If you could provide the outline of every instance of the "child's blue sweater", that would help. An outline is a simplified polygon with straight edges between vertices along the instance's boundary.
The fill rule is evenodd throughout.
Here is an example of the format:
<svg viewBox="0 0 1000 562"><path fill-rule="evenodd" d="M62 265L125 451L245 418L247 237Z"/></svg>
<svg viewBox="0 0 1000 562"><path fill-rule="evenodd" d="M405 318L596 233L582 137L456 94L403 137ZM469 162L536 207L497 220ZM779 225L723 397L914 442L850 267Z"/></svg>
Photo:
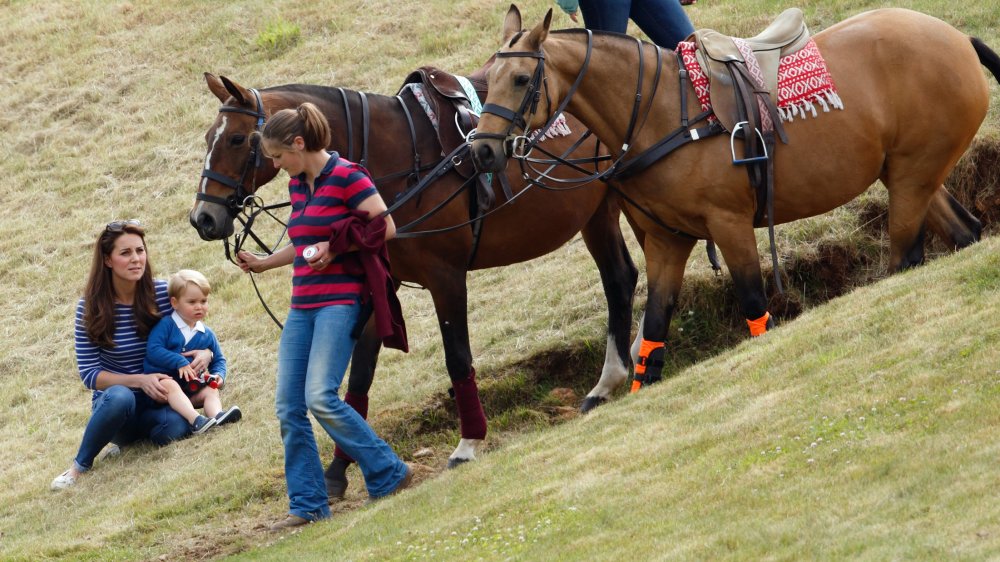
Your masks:
<svg viewBox="0 0 1000 562"><path fill-rule="evenodd" d="M159 321L150 333L147 342L147 349L143 369L144 373L163 373L177 378L179 369L191 363L189 358L180 354L184 352L205 349L210 349L214 355L207 372L211 374L218 375L224 380L227 373L227 363L213 331L206 326L204 333L197 331L190 341L185 344L184 337L171 315L167 315Z"/></svg>

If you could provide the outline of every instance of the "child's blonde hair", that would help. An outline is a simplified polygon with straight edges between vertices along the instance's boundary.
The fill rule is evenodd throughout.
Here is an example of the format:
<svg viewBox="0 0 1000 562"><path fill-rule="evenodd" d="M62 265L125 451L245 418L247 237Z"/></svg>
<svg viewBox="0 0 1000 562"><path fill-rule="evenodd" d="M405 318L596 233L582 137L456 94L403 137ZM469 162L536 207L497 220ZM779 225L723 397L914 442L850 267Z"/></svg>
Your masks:
<svg viewBox="0 0 1000 562"><path fill-rule="evenodd" d="M211 290L211 286L205 276L201 273L197 271L188 269L183 269L170 276L168 287L168 296L176 298L180 298L182 293L189 283L197 286L205 296L208 296Z"/></svg>

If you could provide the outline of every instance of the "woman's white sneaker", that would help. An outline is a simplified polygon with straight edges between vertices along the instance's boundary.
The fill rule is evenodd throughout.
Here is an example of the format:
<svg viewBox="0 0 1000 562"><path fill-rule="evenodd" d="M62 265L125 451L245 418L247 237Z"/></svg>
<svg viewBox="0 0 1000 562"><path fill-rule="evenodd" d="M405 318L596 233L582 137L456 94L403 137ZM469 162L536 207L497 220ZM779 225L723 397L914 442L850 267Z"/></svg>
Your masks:
<svg viewBox="0 0 1000 562"><path fill-rule="evenodd" d="M56 491L67 489L75 485L76 481L76 478L70 474L70 470L67 470L55 478L50 485L51 490Z"/></svg>

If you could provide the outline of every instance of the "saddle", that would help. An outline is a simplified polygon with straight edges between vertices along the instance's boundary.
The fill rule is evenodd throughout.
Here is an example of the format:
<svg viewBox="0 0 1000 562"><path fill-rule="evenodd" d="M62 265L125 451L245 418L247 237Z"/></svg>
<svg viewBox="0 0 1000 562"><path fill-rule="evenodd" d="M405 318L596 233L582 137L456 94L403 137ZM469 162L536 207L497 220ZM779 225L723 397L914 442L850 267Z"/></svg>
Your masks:
<svg viewBox="0 0 1000 562"><path fill-rule="evenodd" d="M479 117L472 109L473 104L459 80L456 76L434 67L425 66L411 72L405 79L400 91L413 82L422 85L425 99L438 118L437 133L443 156L450 154L460 146L467 143L465 136L477 126ZM469 258L469 265L474 261L483 224L481 217L495 205L496 195L492 186L491 175L479 174L470 157L460 156L453 169L473 185L469 190L469 211L473 234L472 251ZM474 105L481 108L486 89L481 80L468 79L473 85L479 98ZM499 174L502 187L508 199L514 197L504 174Z"/></svg>
<svg viewBox="0 0 1000 562"><path fill-rule="evenodd" d="M736 64L745 69L748 62L733 38L710 29L695 31L694 36L697 47L696 57L709 80L709 93L713 109L720 122L728 131L732 131L736 123L742 120L740 113L740 101L749 102L740 98L738 81L740 77L733 74L744 74L732 67ZM777 104L777 76L780 59L803 48L809 42L810 34L802 13L798 8L790 8L781 13L765 30L755 37L742 40L751 50L759 68L763 84L753 84L755 91L763 87L771 99L772 105Z"/></svg>
<svg viewBox="0 0 1000 562"><path fill-rule="evenodd" d="M767 225L777 291L783 292L778 266L774 234L773 198L774 190L774 151L777 137L786 145L788 141L777 110L778 70L781 58L805 47L810 37L802 12L795 7L782 12L760 35L747 39L736 39L709 29L698 30L693 34L697 49L695 55L709 81L709 96L715 116L723 127L731 133L730 143L733 148L733 139L743 137L744 155L742 159L737 158L733 149L733 164L746 165L750 184L756 193L757 205L753 221L755 226Z"/></svg>
<svg viewBox="0 0 1000 562"><path fill-rule="evenodd" d="M464 89L456 76L434 67L425 66L411 72L404 81L403 87L411 83L422 84L426 99L437 116L440 124L438 128L438 138L443 154L447 154L466 141L462 131L466 133L475 127L478 122L478 117L471 109L472 105ZM468 178L472 174L462 173Z"/></svg>

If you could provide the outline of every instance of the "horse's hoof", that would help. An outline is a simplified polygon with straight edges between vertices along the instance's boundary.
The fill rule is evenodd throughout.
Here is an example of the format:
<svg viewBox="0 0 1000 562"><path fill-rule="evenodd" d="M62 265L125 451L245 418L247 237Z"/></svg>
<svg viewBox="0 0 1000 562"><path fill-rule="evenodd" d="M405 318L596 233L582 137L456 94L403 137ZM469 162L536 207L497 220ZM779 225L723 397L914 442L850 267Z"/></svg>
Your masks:
<svg viewBox="0 0 1000 562"><path fill-rule="evenodd" d="M470 462L471 459L463 458L449 458L447 466L448 469L453 469L463 464Z"/></svg>
<svg viewBox="0 0 1000 562"><path fill-rule="evenodd" d="M607 402L606 398L598 396L588 396L582 403L580 409L581 413L585 414L599 406L600 406Z"/></svg>

